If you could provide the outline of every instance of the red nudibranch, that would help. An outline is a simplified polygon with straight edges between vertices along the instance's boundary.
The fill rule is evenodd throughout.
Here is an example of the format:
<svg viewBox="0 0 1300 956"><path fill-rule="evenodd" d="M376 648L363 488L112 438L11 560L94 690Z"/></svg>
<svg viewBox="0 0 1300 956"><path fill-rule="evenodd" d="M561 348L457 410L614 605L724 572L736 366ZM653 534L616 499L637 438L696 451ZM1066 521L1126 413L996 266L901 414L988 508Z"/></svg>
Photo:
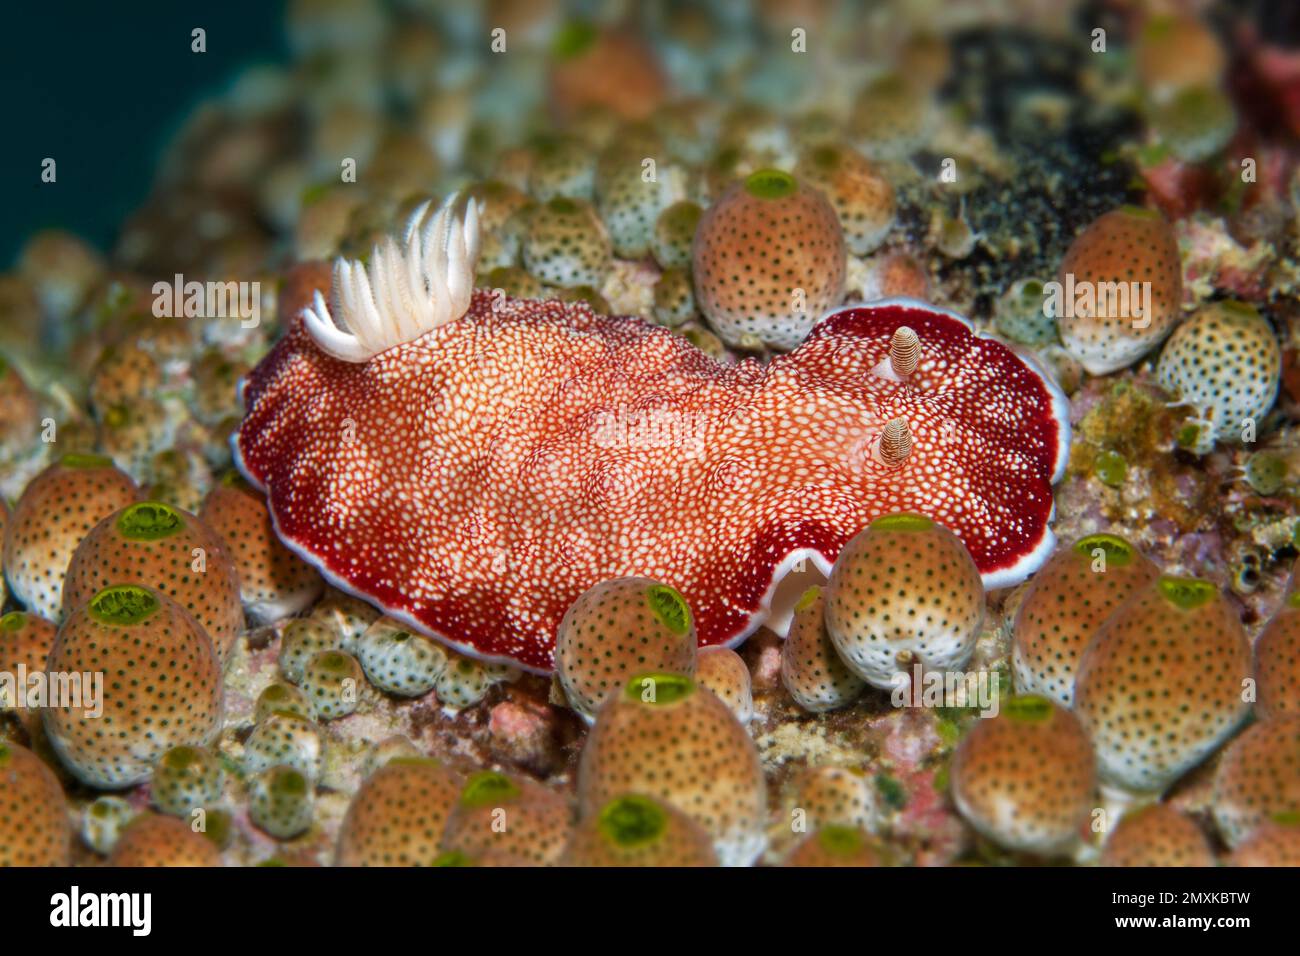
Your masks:
<svg viewBox="0 0 1300 956"><path fill-rule="evenodd" d="M961 537L990 588L1025 579L1052 551L1053 484L1063 472L1070 442L1066 400L1034 362L975 332L962 317L915 300L891 300L832 311L796 350L767 363L720 364L678 336L634 318L600 317L582 303L518 300L471 288L477 235L472 203L461 222L449 205L423 226L423 208L407 230L406 242L378 248L367 267L339 262L327 305L320 269L303 273L281 293L290 328L244 385L247 414L234 440L235 457L248 479L265 490L280 537L337 585L464 652L541 671L551 670L557 624L576 596L603 579L637 574L678 587L694 611L701 644L735 643L765 623L781 630L788 614L776 585L804 560L825 574L844 543L881 513L925 513Z"/></svg>

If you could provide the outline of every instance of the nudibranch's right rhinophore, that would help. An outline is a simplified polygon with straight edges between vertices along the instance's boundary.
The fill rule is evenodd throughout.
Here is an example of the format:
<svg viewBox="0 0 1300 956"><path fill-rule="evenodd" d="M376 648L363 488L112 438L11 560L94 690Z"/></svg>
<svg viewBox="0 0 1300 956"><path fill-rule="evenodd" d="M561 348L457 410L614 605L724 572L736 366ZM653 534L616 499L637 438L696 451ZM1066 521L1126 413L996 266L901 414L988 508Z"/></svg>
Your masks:
<svg viewBox="0 0 1300 956"><path fill-rule="evenodd" d="M407 243L377 249L369 265L339 263L327 301L317 277L291 279L282 295L290 330L246 381L247 415L233 443L244 475L266 491L279 536L337 585L466 653L545 671L552 669L556 629L576 597L600 581L634 575L676 587L692 609L700 644L736 643L765 623L783 630L789 612L777 598L777 583L807 561L826 574L843 544L880 515L904 511L925 514L960 537L988 588L1018 583L1051 552L1052 483L1063 474L1069 443L1066 399L1043 371L957 315L912 299L840 308L824 318L797 350L768 363L721 364L673 333L633 318L599 316L580 303L510 299L482 289L469 296L476 235L450 205L425 224L423 208L407 231Z"/></svg>

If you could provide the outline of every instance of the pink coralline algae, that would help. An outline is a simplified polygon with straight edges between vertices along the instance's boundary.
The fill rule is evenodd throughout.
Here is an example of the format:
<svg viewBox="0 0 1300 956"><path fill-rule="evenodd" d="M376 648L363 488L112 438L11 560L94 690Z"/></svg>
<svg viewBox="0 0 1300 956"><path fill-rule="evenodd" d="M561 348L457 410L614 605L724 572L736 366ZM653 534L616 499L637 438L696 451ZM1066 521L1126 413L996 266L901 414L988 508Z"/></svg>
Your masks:
<svg viewBox="0 0 1300 956"><path fill-rule="evenodd" d="M719 364L677 335L635 319L599 316L580 303L507 299L479 289L464 315L359 362L326 355L300 317L246 382L247 415L233 443L246 477L265 489L280 537L339 586L465 652L541 671L551 670L557 624L576 597L601 580L638 574L680 589L694 611L700 644L735 643L764 624L783 626L776 584L806 561L825 574L844 543L881 513L926 513L961 537L990 588L1024 580L1051 551L1052 482L1061 477L1069 444L1065 399L1044 373L999 342L977 335L962 318L914 300L894 300L831 312L799 348L768 363ZM303 305L307 295L289 286L284 306Z"/></svg>

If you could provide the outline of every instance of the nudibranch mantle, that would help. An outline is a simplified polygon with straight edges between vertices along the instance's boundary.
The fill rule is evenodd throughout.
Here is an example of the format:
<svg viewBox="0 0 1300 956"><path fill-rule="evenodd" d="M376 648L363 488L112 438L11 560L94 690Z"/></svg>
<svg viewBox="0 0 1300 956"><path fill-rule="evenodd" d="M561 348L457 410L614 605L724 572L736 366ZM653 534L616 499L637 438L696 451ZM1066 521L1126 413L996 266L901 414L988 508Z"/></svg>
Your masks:
<svg viewBox="0 0 1300 956"><path fill-rule="evenodd" d="M782 630L789 613L774 600L780 580L805 561L826 575L843 544L877 516L900 510L927 514L962 538L990 588L1027 578L1052 550L1053 483L1063 474L1069 446L1068 403L1046 373L995 339L980 336L962 317L915 300L889 300L835 310L818 323L802 346L768 363L720 364L680 337L638 319L598 316L583 303L505 299L489 290L474 291L465 314L361 360L346 361L323 351L302 316L320 316L322 269L300 273L282 293L291 327L245 382L246 416L232 443L239 468L265 492L280 537L336 585L462 651L544 673L552 668L556 625L577 596L600 580L637 574L674 585L693 608L701 644L737 643L764 623ZM882 373L903 343L905 375Z"/></svg>

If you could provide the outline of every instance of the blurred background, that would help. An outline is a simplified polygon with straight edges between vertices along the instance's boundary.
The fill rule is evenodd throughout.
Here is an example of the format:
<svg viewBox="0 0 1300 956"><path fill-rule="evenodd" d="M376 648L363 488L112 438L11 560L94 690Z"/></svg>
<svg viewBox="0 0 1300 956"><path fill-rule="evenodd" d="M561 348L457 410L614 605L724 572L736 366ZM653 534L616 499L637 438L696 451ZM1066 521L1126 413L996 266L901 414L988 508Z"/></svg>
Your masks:
<svg viewBox="0 0 1300 956"><path fill-rule="evenodd" d="M1241 156L1261 158L1273 195L1281 191L1300 118L1300 4L1283 0L668 0L306 0L179 4L148 1L117 4L59 2L13 5L1 55L13 133L0 157L5 213L0 260L35 278L46 261L70 262L66 247L30 241L52 227L76 236L113 268L145 278L181 271L236 276L278 271L293 260L363 253L413 203L477 184L502 183L542 202L556 193L601 201L600 170L577 168L618 146L664 155L680 178L662 192L708 205L727 183L764 164L789 169L810 150L826 144L854 148L885 166L900 202L890 245L938 250L947 276L966 281L951 297L984 310L1011 278L1052 267L1072 235L1103 210L1147 195L1169 215L1261 199L1234 186ZM946 157L968 172L955 189L933 190L934 169ZM645 250L614 235L615 253L632 262ZM57 160L57 183L39 181L45 157ZM356 184L340 180L343 160L357 163ZM192 52L194 28L204 28L206 53ZM1106 33L1105 56L1093 48L1095 31ZM492 50L496 29L509 50ZM793 48L799 30L808 53Z"/></svg>
<svg viewBox="0 0 1300 956"><path fill-rule="evenodd" d="M0 66L12 131L0 156L0 182L4 191L5 227L0 236L0 264L12 261L26 235L42 227L63 227L79 233L103 250L110 247L126 214L146 198L160 152L199 98L220 93L243 67L253 63L283 61L288 53L284 38L284 4L278 0L233 0L179 4L165 0L133 0L105 3L98 0L56 0L52 2L11 4L6 11L6 29L0 32ZM57 159L57 187L43 186L38 178L44 157ZM207 29L207 53L191 52L191 32L196 26Z"/></svg>

